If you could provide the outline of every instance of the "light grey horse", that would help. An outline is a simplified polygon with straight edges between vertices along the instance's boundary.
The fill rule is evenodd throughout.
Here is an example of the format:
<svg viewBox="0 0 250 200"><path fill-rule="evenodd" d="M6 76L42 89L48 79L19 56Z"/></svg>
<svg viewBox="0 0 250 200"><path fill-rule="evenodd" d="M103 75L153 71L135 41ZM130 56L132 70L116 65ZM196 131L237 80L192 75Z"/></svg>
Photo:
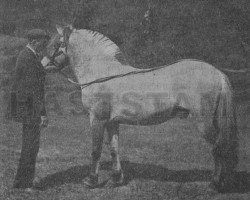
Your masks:
<svg viewBox="0 0 250 200"><path fill-rule="evenodd" d="M118 149L119 124L146 125L158 124L175 117L180 116L184 118L194 118L200 128L200 135L206 139L209 144L213 146L212 154L214 158L214 171L212 183L218 188L225 188L231 181L231 175L237 164L238 137L234 107L232 90L227 76L209 64L201 61L188 59L179 61L171 65L159 67L154 70L143 70L132 67L123 63L120 59L122 55L118 46L106 37L99 33L84 29L80 30L73 29L69 27L64 28L57 26L58 33L51 41L48 47L48 56L56 53L59 49L54 46L60 46L60 49L63 53L57 58L57 62L61 64L68 59L77 80L76 83L82 87L82 102L85 109L89 112L92 138L92 161L91 170L89 176L84 180L84 184L92 188L98 186L98 178L99 164L102 148L104 134L105 128L107 131L111 149L111 154L113 165L113 174L108 182L110 186L124 183L124 178L119 158Z"/></svg>

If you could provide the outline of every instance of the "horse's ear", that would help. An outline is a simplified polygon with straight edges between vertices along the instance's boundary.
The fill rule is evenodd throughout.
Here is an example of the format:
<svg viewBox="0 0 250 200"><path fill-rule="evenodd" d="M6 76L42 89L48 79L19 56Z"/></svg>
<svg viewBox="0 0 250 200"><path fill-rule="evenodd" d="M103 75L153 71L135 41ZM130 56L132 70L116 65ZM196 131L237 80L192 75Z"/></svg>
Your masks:
<svg viewBox="0 0 250 200"><path fill-rule="evenodd" d="M56 24L56 28L59 35L63 35L63 31L65 29L59 25Z"/></svg>

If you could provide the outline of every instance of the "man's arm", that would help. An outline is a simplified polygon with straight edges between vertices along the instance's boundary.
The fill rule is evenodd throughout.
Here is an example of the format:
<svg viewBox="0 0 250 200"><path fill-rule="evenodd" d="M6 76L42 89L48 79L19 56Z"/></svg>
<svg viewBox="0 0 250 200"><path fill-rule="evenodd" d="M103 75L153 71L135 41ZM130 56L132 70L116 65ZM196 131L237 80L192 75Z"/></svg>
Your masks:
<svg viewBox="0 0 250 200"><path fill-rule="evenodd" d="M28 98L29 97L33 96L35 88L37 84L36 72L34 69L34 64L33 60L25 57L25 55L21 55L17 60L16 67L16 80L17 84L19 83L19 85L17 85L17 88L18 97L20 100L24 100Z"/></svg>

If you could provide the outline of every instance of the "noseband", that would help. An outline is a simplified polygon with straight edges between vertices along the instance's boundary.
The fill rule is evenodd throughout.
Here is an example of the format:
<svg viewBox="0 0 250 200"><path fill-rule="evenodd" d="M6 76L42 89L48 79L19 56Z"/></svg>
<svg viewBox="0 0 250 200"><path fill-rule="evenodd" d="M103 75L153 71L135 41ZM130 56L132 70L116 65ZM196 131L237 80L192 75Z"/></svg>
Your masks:
<svg viewBox="0 0 250 200"><path fill-rule="evenodd" d="M65 53L61 50L59 50L64 44L65 46L65 42L61 42L60 45L56 45L55 50L53 54L49 59L50 59L50 63L56 66L57 66L61 65L55 61L55 58Z"/></svg>

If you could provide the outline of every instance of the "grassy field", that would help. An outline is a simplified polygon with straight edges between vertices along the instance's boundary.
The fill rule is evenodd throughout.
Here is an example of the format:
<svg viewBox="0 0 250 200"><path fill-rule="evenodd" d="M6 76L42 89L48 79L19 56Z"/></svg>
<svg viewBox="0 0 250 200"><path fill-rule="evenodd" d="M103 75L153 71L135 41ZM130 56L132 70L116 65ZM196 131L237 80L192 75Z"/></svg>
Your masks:
<svg viewBox="0 0 250 200"><path fill-rule="evenodd" d="M95 199L109 200L126 199L154 199L193 200L228 199L239 200L249 199L250 195L249 185L240 185L231 192L224 194L217 193L209 188L209 183L213 167L212 157L210 153L210 148L200 136L192 122L176 119L157 126L142 127L134 126L121 126L120 143L120 152L126 183L122 186L111 189L103 187L108 178L111 166L107 143L104 146L100 176L101 187L91 190L84 188L82 181L89 171L89 165L91 157L91 136L89 132L89 119L81 111L79 91L68 83L58 74L47 76L46 98L48 114L50 119L50 126L42 131L40 148L37 160L36 169L37 192L33 194L28 194L21 191L12 189L13 181L20 155L21 143L21 125L4 120L4 114L6 106L6 98L8 83L1 90L0 107L1 111L0 136L0 199L18 199L22 200L33 199L59 200L64 199L76 200ZM248 95L238 96L237 112L241 139L241 145L239 170L245 172L241 175L249 180L250 166L250 137L248 133L250 128L248 121L250 117L249 110ZM13 49L18 49L19 45L23 45L25 41L15 38L2 36L2 61L11 64L11 55L15 56ZM238 80L242 80L242 75L237 75Z"/></svg>
<svg viewBox="0 0 250 200"><path fill-rule="evenodd" d="M64 109L62 117L50 111L50 126L42 131L40 150L38 154L36 176L38 191L33 194L28 194L21 191L11 189L20 154L21 140L21 126L11 122L6 122L1 124L0 145L0 190L1 194L0 199L45 199L52 200L70 199L74 200L97 199L109 200L126 199L182 199L189 200L222 199L247 200L250 196L250 188L245 186L244 190L237 190L224 194L220 194L210 189L208 185L210 180L213 166L212 157L210 153L210 147L199 137L196 129L190 121L185 121L176 119L157 126L142 127L134 126L121 126L120 143L120 153L126 181L125 185L112 189L108 189L101 186L107 181L111 166L109 153L107 144L104 145L100 176L100 180L101 184L100 188L90 190L85 188L82 183L82 179L88 174L89 168L91 148L91 136L89 133L89 124L88 119L85 115L74 116L67 112L71 109ZM249 118L249 113L243 113L246 115L241 117L239 128L244 142L248 143L245 147L241 146L241 167L250 169L250 138L248 134L250 126L243 121L243 117ZM242 104L237 109L241 112L247 109L247 105Z"/></svg>
<svg viewBox="0 0 250 200"><path fill-rule="evenodd" d="M210 189L208 185L211 177L213 166L212 158L209 147L202 138L198 137L198 132L192 122L176 119L157 126L142 127L134 126L120 126L120 151L126 182L123 186L111 189L102 187L108 178L111 166L108 146L104 144L100 177L101 184L100 188L90 190L83 187L82 180L88 173L91 156L91 138L88 117L83 114L81 109L79 91L59 74L47 76L46 85L46 100L50 123L49 127L42 131L40 148L37 160L36 170L37 192L33 194L28 194L11 188L19 159L21 146L21 125L4 120L10 86L17 54L26 43L23 38L25 31L31 28L45 28L51 33L55 32L55 23L71 22L71 15L78 0L9 1L3 0L0 4L0 34L6 34L0 36L0 95L0 200L21 200L32 199L61 200L65 199L76 200L94 199L99 200L118 200L122 199L139 200L143 199L186 200L246 200L250 198L250 140L249 130L250 110L249 106L250 94L249 86L250 73L227 73L232 83L236 94L238 120L240 133L240 161L238 169L239 184L230 192L221 194ZM119 46L132 66L143 68L153 67L169 63L184 58L194 58L203 60L212 64L220 69L226 68L236 70L249 68L249 14L250 6L248 0L215 1L211 0L162 0L152 1L136 0L84 0L84 5L77 26L81 28L87 28L98 31L109 37ZM151 14L148 23L145 14L149 9ZM249 183L242 184L240 176Z"/></svg>

